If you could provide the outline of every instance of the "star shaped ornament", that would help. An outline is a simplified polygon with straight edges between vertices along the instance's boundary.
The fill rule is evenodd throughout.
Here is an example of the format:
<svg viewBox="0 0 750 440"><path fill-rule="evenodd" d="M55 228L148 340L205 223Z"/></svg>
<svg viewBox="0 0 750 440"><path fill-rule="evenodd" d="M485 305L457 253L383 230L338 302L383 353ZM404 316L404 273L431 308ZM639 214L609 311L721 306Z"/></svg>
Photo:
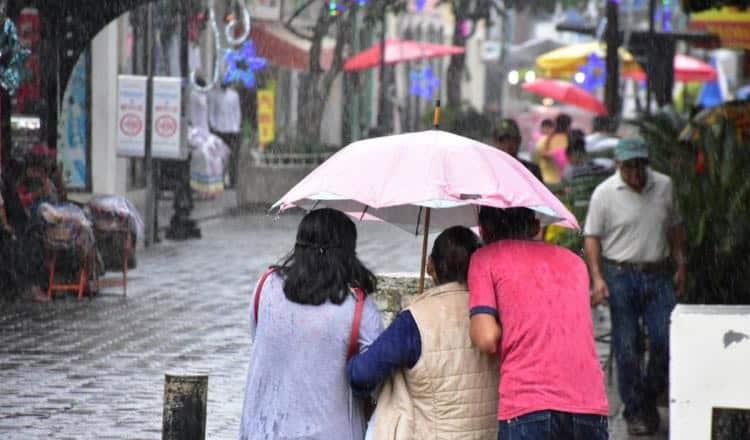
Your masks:
<svg viewBox="0 0 750 440"><path fill-rule="evenodd" d="M410 94L428 100L432 99L436 91L438 91L440 86L440 80L434 73L430 66L426 66L421 69L410 71Z"/></svg>
<svg viewBox="0 0 750 440"><path fill-rule="evenodd" d="M247 41L235 50L228 50L225 55L225 61L227 65L227 70L223 81L228 84L238 82L242 84L247 88L253 88L256 83L256 79L255 72L267 66L267 59L257 56L255 46L252 41Z"/></svg>

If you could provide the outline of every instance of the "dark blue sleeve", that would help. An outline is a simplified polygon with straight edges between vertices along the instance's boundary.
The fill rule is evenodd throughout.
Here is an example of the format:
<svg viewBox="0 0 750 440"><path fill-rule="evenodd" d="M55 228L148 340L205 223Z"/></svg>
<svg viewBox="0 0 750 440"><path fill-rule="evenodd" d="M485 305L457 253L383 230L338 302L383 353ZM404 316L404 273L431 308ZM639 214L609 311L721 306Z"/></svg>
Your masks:
<svg viewBox="0 0 750 440"><path fill-rule="evenodd" d="M373 391L378 384L384 380L395 370L399 368L412 368L417 362L421 354L421 339L418 328L411 313L407 311L400 312L391 324L373 343L366 351L353 357L347 366L348 377L355 394L366 395Z"/></svg>

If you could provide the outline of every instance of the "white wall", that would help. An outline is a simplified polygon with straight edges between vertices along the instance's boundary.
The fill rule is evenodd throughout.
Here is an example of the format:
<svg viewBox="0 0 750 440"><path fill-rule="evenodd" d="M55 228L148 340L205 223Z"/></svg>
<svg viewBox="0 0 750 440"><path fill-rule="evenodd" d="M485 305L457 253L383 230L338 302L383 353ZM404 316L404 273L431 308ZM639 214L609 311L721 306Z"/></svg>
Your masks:
<svg viewBox="0 0 750 440"><path fill-rule="evenodd" d="M126 160L116 157L117 79L119 61L118 40L118 24L115 20L107 26L92 40L91 47L92 58L91 97L91 149L92 189L94 193L114 193L124 195L126 184Z"/></svg>
<svg viewBox="0 0 750 440"><path fill-rule="evenodd" d="M750 376L747 368L750 362L750 306L724 306L678 305L672 314L670 336L670 438L680 440L711 439L712 407L750 409Z"/></svg>

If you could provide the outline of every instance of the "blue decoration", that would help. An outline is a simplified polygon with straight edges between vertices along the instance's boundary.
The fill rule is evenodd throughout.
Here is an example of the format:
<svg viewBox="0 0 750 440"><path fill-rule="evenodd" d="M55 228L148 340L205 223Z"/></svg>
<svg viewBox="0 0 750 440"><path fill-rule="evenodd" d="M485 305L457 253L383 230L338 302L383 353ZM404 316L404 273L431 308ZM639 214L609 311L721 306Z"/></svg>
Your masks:
<svg viewBox="0 0 750 440"><path fill-rule="evenodd" d="M5 19L2 34L0 34L0 86L6 90L10 95L14 95L26 75L26 69L24 65L31 52L22 47L20 43L15 25L10 19Z"/></svg>
<svg viewBox="0 0 750 440"><path fill-rule="evenodd" d="M726 99L719 82L719 76L716 80L705 82L702 87L698 98L698 102L702 107L707 108L715 107L721 105ZM715 59L712 56L710 64L716 69L718 74L718 66Z"/></svg>
<svg viewBox="0 0 750 440"><path fill-rule="evenodd" d="M599 87L604 86L606 79L606 65L604 59L595 54L591 54L587 59L587 63L582 66L580 71L584 76L584 81L579 86L590 93Z"/></svg>
<svg viewBox="0 0 750 440"><path fill-rule="evenodd" d="M434 75L432 69L429 65L418 70L410 71L410 94L424 99L431 100L438 89L439 91L440 83L440 79Z"/></svg>
<svg viewBox="0 0 750 440"><path fill-rule="evenodd" d="M254 88L256 81L255 76L255 72L267 66L268 63L266 59L256 55L256 51L254 43L248 39L238 50L228 50L225 55L225 60L227 64L227 70L224 79L224 83L227 84L238 82L242 83L247 88Z"/></svg>
<svg viewBox="0 0 750 440"><path fill-rule="evenodd" d="M416 11L420 12L423 11L426 5L426 0L416 0L415 4L416 8Z"/></svg>

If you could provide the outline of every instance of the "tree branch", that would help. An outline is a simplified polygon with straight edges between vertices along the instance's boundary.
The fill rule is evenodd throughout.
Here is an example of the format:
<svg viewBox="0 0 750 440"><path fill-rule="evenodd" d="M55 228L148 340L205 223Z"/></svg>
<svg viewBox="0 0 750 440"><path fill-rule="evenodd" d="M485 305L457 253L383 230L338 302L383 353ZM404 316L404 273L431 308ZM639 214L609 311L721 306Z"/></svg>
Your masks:
<svg viewBox="0 0 750 440"><path fill-rule="evenodd" d="M284 22L284 27L296 36L307 40L312 41L315 36L306 35L296 29L292 26L292 22L303 12L317 0L307 0L304 4L297 8L293 14Z"/></svg>

